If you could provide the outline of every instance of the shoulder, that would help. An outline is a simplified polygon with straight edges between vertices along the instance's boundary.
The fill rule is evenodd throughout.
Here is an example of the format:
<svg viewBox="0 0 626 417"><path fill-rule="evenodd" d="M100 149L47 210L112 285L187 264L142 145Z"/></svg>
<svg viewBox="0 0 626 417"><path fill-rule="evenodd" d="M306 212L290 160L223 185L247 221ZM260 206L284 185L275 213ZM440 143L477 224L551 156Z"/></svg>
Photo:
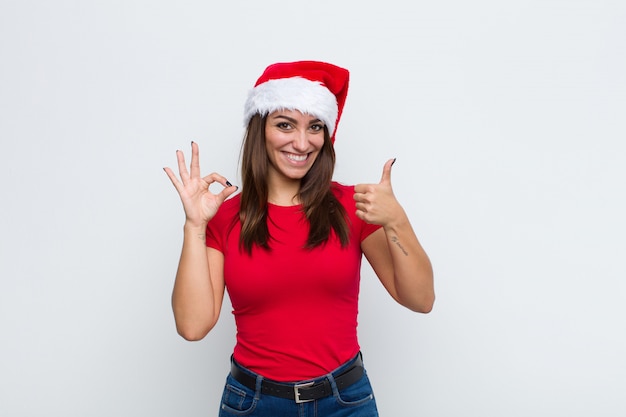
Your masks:
<svg viewBox="0 0 626 417"><path fill-rule="evenodd" d="M356 208L354 198L354 185L347 185L336 182L332 182L331 186L331 190L333 194L337 199L341 205L345 208L351 218L353 212L357 209Z"/></svg>
<svg viewBox="0 0 626 417"><path fill-rule="evenodd" d="M356 203L354 199L355 186L342 184L334 181L331 185L331 189L336 198L346 211L346 215L353 230L359 237L359 241L363 241L368 236L379 228L380 226L365 223L365 222L356 216Z"/></svg>
<svg viewBox="0 0 626 417"><path fill-rule="evenodd" d="M223 202L221 207L220 208L221 211L223 207L226 210L232 210L234 209L238 211L240 206L241 199L241 195L242 194L238 193L237 194L228 199Z"/></svg>
<svg viewBox="0 0 626 417"><path fill-rule="evenodd" d="M346 201L353 205L354 199L353 201L354 191L354 185L348 185L342 184L338 182L333 181L331 184L331 190L337 199L344 205L346 204Z"/></svg>
<svg viewBox="0 0 626 417"><path fill-rule="evenodd" d="M226 224L230 224L234 218L238 217L241 199L241 195L237 194L223 202L219 208L216 214L213 218L209 223L210 226L221 225Z"/></svg>

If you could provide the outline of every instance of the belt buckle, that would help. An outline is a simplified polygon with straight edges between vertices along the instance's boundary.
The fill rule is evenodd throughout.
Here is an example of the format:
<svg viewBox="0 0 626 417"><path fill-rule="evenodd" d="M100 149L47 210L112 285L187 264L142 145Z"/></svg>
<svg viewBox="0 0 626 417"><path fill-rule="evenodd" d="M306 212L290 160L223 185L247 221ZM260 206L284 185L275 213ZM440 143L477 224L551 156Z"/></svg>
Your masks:
<svg viewBox="0 0 626 417"><path fill-rule="evenodd" d="M314 401L314 399L308 399L304 400L300 399L300 394L301 394L299 390L302 388L310 387L310 386L314 385L314 382L308 382L306 383L295 384L294 387L294 398L296 403L301 404L299 403L304 403Z"/></svg>

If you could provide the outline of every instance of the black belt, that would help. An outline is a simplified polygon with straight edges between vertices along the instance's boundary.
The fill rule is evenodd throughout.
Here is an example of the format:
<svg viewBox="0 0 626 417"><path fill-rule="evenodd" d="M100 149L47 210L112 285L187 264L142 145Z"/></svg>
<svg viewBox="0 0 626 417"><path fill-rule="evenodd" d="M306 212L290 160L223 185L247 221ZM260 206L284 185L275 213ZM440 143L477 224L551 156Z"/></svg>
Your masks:
<svg viewBox="0 0 626 417"><path fill-rule="evenodd" d="M266 379L262 379L261 392L262 394L274 396L293 400L297 403L307 402L326 397L332 395L332 387L327 377L313 381L298 383L286 383L278 382ZM361 354L359 354L354 362L348 369L344 370L339 374L333 377L339 390L347 387L355 383L363 376L364 370ZM231 374L238 382L252 390L256 390L256 377L242 370L239 365L232 359Z"/></svg>

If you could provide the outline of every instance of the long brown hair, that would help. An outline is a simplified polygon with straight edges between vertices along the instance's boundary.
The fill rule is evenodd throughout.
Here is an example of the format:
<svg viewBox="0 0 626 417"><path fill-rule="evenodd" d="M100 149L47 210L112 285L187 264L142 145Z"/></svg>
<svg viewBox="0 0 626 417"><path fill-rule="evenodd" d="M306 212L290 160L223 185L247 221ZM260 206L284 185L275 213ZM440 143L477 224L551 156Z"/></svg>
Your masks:
<svg viewBox="0 0 626 417"><path fill-rule="evenodd" d="M240 246L250 255L254 245L270 250L270 237L267 225L268 209L268 187L267 180L269 164L265 141L265 129L267 117L263 117L257 114L249 122L242 148L241 170L242 176L242 187L239 217L241 224ZM302 210L310 225L309 235L305 247L311 249L327 242L332 228L344 248L349 243L349 232L345 209L333 194L331 187L335 163L335 152L327 128L324 126L324 144L311 168L302 179L298 196L302 204Z"/></svg>

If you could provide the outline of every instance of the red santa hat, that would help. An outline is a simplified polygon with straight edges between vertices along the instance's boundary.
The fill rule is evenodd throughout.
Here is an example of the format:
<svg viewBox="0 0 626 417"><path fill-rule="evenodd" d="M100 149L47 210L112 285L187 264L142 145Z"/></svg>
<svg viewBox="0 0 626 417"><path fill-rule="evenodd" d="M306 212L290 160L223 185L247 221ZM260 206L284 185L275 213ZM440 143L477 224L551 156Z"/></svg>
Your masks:
<svg viewBox="0 0 626 417"><path fill-rule="evenodd" d="M334 142L337 125L341 116L347 94L349 81L349 71L329 63L314 61L299 61L287 63L277 63L267 67L250 92L245 104L244 117L244 122L246 126L256 113L265 116L275 111L282 110L296 110L319 118L327 127L333 142Z"/></svg>

